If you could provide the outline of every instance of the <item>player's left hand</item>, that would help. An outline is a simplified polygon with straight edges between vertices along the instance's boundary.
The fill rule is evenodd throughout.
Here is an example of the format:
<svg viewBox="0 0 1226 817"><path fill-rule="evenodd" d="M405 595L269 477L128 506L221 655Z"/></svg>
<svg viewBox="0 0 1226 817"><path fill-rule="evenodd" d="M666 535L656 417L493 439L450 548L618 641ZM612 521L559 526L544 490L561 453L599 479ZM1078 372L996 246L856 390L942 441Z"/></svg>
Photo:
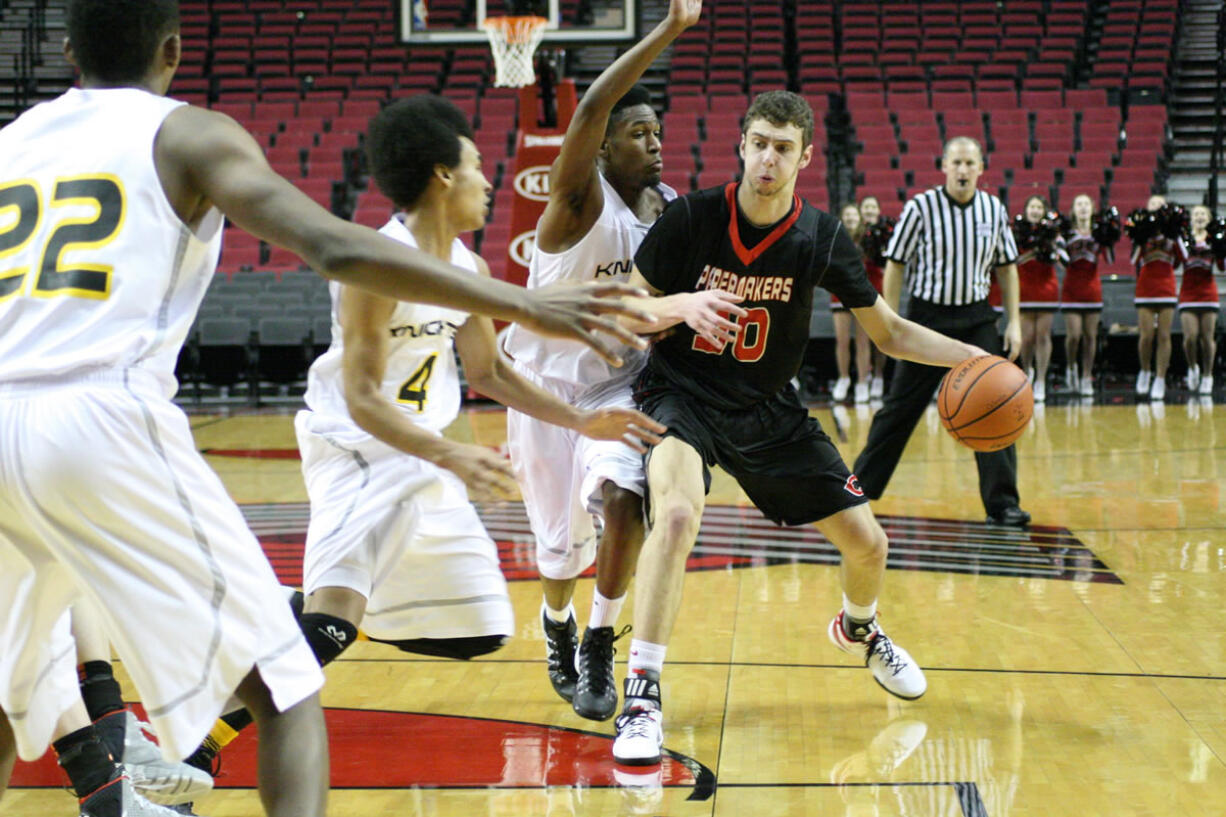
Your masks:
<svg viewBox="0 0 1226 817"><path fill-rule="evenodd" d="M1014 322L1010 321L1007 325L1004 333L1003 344L1005 355L1010 361L1016 361L1021 351L1022 336L1020 322Z"/></svg>
<svg viewBox="0 0 1226 817"><path fill-rule="evenodd" d="M657 444L663 440L660 435L668 428L639 411L617 408L608 408L585 412L576 430L590 439L621 441L643 454L649 445Z"/></svg>

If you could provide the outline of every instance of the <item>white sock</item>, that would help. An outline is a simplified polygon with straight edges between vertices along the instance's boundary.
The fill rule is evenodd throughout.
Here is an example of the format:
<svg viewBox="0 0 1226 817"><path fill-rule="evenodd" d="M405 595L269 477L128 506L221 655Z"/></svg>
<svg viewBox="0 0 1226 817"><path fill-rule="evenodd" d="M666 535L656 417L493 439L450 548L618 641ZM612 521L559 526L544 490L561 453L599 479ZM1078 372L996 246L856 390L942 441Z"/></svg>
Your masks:
<svg viewBox="0 0 1226 817"><path fill-rule="evenodd" d="M607 598L596 588L593 595L589 628L611 627L615 625L625 602L626 594L614 599Z"/></svg>
<svg viewBox="0 0 1226 817"><path fill-rule="evenodd" d="M573 603L568 603L567 607L563 610L555 610L549 606L547 602L542 601L542 609L547 617L556 623L564 624L573 617L575 616L575 611Z"/></svg>
<svg viewBox="0 0 1226 817"><path fill-rule="evenodd" d="M844 593L843 600L843 610L847 617L859 621L870 621L875 617L877 610L877 601L875 600L868 605L860 605L853 603Z"/></svg>
<svg viewBox="0 0 1226 817"><path fill-rule="evenodd" d="M647 671L654 672L658 675L661 674L668 646L632 638L628 659L628 669L630 674L641 674Z"/></svg>

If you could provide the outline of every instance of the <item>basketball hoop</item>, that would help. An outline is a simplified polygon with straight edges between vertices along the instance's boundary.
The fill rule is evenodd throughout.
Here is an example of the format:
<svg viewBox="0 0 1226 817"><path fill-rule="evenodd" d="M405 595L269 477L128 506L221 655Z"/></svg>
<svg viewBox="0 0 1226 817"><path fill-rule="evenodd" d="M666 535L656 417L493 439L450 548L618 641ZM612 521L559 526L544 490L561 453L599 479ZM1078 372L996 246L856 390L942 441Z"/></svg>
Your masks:
<svg viewBox="0 0 1226 817"><path fill-rule="evenodd" d="M495 87L524 87L532 84L535 80L533 56L544 35L548 20L539 16L506 16L502 17L488 17L481 23L488 36L495 63L496 72Z"/></svg>

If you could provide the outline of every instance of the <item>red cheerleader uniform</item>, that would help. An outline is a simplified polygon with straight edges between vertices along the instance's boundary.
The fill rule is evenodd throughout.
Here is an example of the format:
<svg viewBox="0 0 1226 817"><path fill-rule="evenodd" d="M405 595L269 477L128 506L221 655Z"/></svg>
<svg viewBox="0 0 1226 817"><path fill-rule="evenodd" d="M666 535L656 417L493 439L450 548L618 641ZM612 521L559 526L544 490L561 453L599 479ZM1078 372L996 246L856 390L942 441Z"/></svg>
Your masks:
<svg viewBox="0 0 1226 817"><path fill-rule="evenodd" d="M879 294L883 293L883 285L884 269L865 256L864 264L869 282Z"/></svg>
<svg viewBox="0 0 1226 817"><path fill-rule="evenodd" d="M1061 298L1061 309L1067 311L1101 311L1103 307L1101 282L1098 272L1098 256L1106 251L1092 236L1078 233L1068 240L1066 246L1069 262L1066 270Z"/></svg>
<svg viewBox="0 0 1226 817"><path fill-rule="evenodd" d="M1055 311L1059 306L1059 286L1054 265L1037 259L1032 251L1025 251L1019 258L1018 266L1019 284L1019 305L1022 310L1041 311Z"/></svg>
<svg viewBox="0 0 1226 817"><path fill-rule="evenodd" d="M870 283L879 294L883 294L883 283L884 269L876 264L865 255L863 261L868 279ZM832 312L844 310L845 308L836 296L832 294L830 296L830 307Z"/></svg>
<svg viewBox="0 0 1226 817"><path fill-rule="evenodd" d="M1157 236L1149 240L1141 247L1134 248L1132 257L1134 264L1139 264L1134 301L1137 307L1157 308L1172 307L1177 303L1175 269L1182 263L1185 255L1181 241L1174 241L1164 236Z"/></svg>
<svg viewBox="0 0 1226 817"><path fill-rule="evenodd" d="M990 286L988 296L988 303L997 314L1003 314L1003 301L1000 286L996 275L995 268L990 273Z"/></svg>
<svg viewBox="0 0 1226 817"><path fill-rule="evenodd" d="M1219 310L1220 306L1218 289L1212 273L1215 265L1220 270L1226 270L1226 259L1215 259L1207 242L1194 242L1188 249L1187 255L1183 268L1183 275L1179 293L1179 308L1195 311Z"/></svg>

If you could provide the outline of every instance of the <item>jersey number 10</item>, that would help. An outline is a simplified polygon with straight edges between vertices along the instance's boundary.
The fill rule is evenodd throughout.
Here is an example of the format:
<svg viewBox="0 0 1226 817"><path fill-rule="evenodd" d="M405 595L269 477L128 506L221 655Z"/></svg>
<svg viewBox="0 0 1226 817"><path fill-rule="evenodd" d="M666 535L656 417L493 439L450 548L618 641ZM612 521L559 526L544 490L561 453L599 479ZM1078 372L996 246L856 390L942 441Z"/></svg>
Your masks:
<svg viewBox="0 0 1226 817"><path fill-rule="evenodd" d="M63 295L104 300L109 295L113 266L82 262L66 264L63 257L67 252L101 247L114 239L124 223L125 200L122 186L117 178L107 174L56 179L49 209L45 206L42 192L34 181L26 179L0 185L0 301L23 293L37 297ZM5 261L22 253L39 232L45 211L72 205L93 207L96 212L86 217L63 217L58 219L38 254L38 262L32 269L27 265L6 268Z"/></svg>
<svg viewBox="0 0 1226 817"><path fill-rule="evenodd" d="M760 360L764 354L770 322L770 315L768 309L761 307L747 309L747 314L738 320L739 330L733 348L733 355L736 360L746 363L754 363ZM717 355L721 355L728 344L721 342L718 346L695 334L691 348L696 351Z"/></svg>

